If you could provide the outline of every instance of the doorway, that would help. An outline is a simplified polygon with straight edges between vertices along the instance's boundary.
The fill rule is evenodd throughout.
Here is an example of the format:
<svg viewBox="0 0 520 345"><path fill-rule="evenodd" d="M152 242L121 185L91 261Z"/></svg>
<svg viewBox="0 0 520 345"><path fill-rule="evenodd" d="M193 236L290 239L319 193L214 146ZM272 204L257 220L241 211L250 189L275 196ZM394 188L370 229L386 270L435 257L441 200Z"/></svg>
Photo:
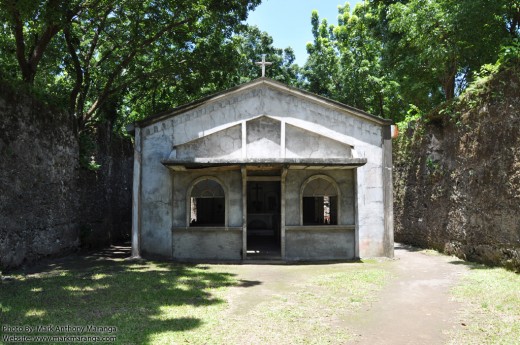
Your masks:
<svg viewBox="0 0 520 345"><path fill-rule="evenodd" d="M247 181L247 257L259 259L266 258L281 258L281 181Z"/></svg>

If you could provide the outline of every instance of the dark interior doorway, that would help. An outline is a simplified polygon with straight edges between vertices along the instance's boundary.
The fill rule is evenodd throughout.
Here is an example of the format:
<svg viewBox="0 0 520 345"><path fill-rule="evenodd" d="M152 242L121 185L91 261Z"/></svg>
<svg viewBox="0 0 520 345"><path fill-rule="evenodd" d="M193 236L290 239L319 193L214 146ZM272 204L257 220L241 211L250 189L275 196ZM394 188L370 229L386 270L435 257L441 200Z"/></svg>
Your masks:
<svg viewBox="0 0 520 345"><path fill-rule="evenodd" d="M280 245L281 241L281 190L280 181L247 181L247 256L250 258L279 258L281 255Z"/></svg>

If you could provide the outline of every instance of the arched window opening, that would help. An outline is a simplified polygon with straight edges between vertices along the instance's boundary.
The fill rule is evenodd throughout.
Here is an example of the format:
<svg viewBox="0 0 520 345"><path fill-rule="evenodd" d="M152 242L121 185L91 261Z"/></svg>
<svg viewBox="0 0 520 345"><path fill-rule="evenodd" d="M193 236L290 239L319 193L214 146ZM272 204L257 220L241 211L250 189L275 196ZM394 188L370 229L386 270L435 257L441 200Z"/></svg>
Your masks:
<svg viewBox="0 0 520 345"><path fill-rule="evenodd" d="M337 225L338 205L338 191L335 185L330 181L321 177L310 180L305 186L302 195L302 201L303 225Z"/></svg>
<svg viewBox="0 0 520 345"><path fill-rule="evenodd" d="M204 179L195 184L192 189L190 199L190 227L205 226L225 226L225 194L223 188L217 181L210 179Z"/></svg>

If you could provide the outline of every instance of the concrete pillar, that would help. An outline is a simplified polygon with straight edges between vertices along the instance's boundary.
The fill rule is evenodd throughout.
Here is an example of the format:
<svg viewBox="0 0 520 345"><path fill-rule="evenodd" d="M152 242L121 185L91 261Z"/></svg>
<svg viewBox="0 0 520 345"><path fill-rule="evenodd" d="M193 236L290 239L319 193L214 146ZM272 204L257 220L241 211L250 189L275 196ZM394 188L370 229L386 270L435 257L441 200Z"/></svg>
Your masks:
<svg viewBox="0 0 520 345"><path fill-rule="evenodd" d="M285 243L286 245L286 212L285 208L286 202L286 178L288 170L286 166L282 168L281 181L281 236L281 257L284 261L286 257Z"/></svg>
<svg viewBox="0 0 520 345"><path fill-rule="evenodd" d="M141 128L137 127L135 130L134 153L133 182L132 205L132 258L140 258L140 238L141 198L141 167L142 151Z"/></svg>
<svg viewBox="0 0 520 345"><path fill-rule="evenodd" d="M382 166L383 170L383 189L384 211L384 236L383 241L384 251L384 255L388 257L394 257L394 243L393 210L393 180L392 176L393 170L392 151L391 125L387 126L383 127L383 162Z"/></svg>
<svg viewBox="0 0 520 345"><path fill-rule="evenodd" d="M359 169L355 167L353 175L354 202L354 216L355 228L354 235L355 249L354 247L355 253L355 259L359 259L360 257L360 245L359 222L359 215L358 198L359 200L358 193L358 177Z"/></svg>
<svg viewBox="0 0 520 345"><path fill-rule="evenodd" d="M247 259L247 168L244 166L241 167L242 181L242 237L242 258L243 260Z"/></svg>

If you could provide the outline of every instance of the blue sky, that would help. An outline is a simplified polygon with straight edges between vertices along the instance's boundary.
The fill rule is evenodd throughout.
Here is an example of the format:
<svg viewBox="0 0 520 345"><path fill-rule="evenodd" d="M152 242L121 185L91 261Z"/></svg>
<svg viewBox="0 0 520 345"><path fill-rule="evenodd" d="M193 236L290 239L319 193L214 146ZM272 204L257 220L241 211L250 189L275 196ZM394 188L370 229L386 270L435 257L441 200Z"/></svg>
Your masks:
<svg viewBox="0 0 520 345"><path fill-rule="evenodd" d="M261 30L270 34L274 38L274 47L281 48L292 47L296 56L296 63L302 67L305 62L307 57L306 48L306 44L313 41L310 19L312 10L317 9L320 19L326 18L329 24L337 24L337 5L343 5L348 1L351 5L352 10L356 4L364 0L263 0L261 5L256 8L254 12L250 12L247 22L249 24L258 26Z"/></svg>

